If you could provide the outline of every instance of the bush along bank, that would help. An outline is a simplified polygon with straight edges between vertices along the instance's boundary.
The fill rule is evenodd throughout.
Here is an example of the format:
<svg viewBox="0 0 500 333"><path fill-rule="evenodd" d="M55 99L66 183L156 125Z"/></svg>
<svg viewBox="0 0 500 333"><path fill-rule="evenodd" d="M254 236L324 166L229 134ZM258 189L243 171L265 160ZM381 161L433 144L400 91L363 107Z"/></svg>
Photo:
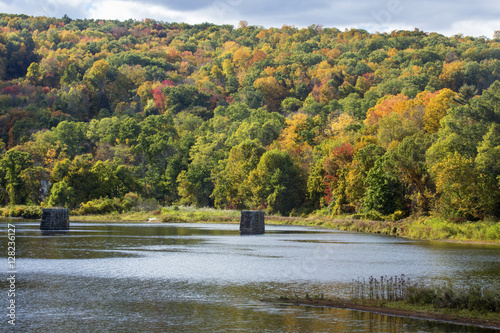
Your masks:
<svg viewBox="0 0 500 333"><path fill-rule="evenodd" d="M273 220L273 223L282 224L307 225L324 227L347 231L362 232L389 235L415 239L467 242L483 242L500 243L500 222L494 220L474 221L468 221L459 223L451 221L441 217L434 217L408 218L396 221L361 219L357 215L334 218L319 217L301 218L284 218Z"/></svg>
<svg viewBox="0 0 500 333"><path fill-rule="evenodd" d="M38 206L20 205L16 205L14 206L9 206L0 208L0 215L4 217L12 217L30 219L37 219L41 218L42 212L42 207Z"/></svg>

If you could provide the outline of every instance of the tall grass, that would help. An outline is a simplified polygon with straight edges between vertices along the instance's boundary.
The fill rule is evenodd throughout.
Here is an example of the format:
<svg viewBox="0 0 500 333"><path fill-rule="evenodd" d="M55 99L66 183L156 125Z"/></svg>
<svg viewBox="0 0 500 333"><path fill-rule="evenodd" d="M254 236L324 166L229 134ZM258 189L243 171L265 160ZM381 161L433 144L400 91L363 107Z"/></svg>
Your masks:
<svg viewBox="0 0 500 333"><path fill-rule="evenodd" d="M351 298L355 300L386 301L405 301L411 304L418 305L430 305L437 309L454 309L485 312L500 312L500 289L498 285L483 286L478 283L472 282L465 285L457 286L450 283L444 285L427 285L416 283L412 283L408 277L403 275L391 277L381 276L379 279L371 277L367 280L363 279L354 280L351 286Z"/></svg>
<svg viewBox="0 0 500 333"><path fill-rule="evenodd" d="M407 296L408 288L410 285L410 279L403 274L399 276L381 276L379 280L371 275L367 280L353 280L351 287L351 298L356 299L383 300L393 301L404 300Z"/></svg>
<svg viewBox="0 0 500 333"><path fill-rule="evenodd" d="M437 308L448 308L464 310L487 312L500 312L500 292L498 287L490 286L482 286L476 283L472 283L460 287L456 287L450 284L443 286L433 286L413 285L408 288L407 295L407 299L410 303L420 305L431 305Z"/></svg>

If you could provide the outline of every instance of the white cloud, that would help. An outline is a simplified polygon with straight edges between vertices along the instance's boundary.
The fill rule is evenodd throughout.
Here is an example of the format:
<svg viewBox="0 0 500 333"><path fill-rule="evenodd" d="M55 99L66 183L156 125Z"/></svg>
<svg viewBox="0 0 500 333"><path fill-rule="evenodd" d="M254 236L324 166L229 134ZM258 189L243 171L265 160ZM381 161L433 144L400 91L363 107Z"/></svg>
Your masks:
<svg viewBox="0 0 500 333"><path fill-rule="evenodd" d="M488 38L493 38L494 31L500 30L500 19L495 20L464 20L453 23L450 28L441 32L445 35L451 36L457 34L462 34L470 36L484 36Z"/></svg>
<svg viewBox="0 0 500 333"><path fill-rule="evenodd" d="M154 5L142 2L137 2L114 0L104 1L94 2L90 7L88 11L89 15L89 18L100 19L115 19L119 20L136 19L152 18L161 16L166 18L164 20L174 21L181 20L185 17L186 13L170 10L162 6Z"/></svg>
<svg viewBox="0 0 500 333"><path fill-rule="evenodd" d="M247 20L250 25L262 25L266 27L280 27L285 24L305 27L315 24L342 29L347 28L361 28L373 32L388 32L394 30L412 30L416 28L428 32L437 32L447 35L462 33L465 35L478 36L484 35L491 38L494 30L500 30L500 6L497 0L477 0L473 2L462 0L444 0L437 2L429 0L344 0L312 0L308 1L298 0L64 0L0 0L0 12L61 17L65 14L72 18L118 19L119 20L151 18L167 22L184 22L193 24L205 22L237 25L239 20Z"/></svg>
<svg viewBox="0 0 500 333"><path fill-rule="evenodd" d="M0 2L0 12L4 13L21 14L35 16L61 17L65 14L72 14L80 17L84 17L88 14L85 9L93 0L66 0L68 1L56 0L41 1L33 0L4 0Z"/></svg>
<svg viewBox="0 0 500 333"><path fill-rule="evenodd" d="M37 15L43 15L43 13L40 6L35 4L30 1L23 2L19 1L18 2L14 1L5 1L5 0L0 2L0 12L5 13L16 13L21 14L36 15L33 10L35 6L39 10L35 11L39 14Z"/></svg>
<svg viewBox="0 0 500 333"><path fill-rule="evenodd" d="M140 20L148 18L169 22L183 22L193 24L205 22L218 23L228 23L229 20L231 24L239 22L233 18L236 14L234 7L232 7L225 2L216 2L209 7L204 9L190 10L171 10L168 6L147 2L137 2L121 0L103 0L105 1L94 2L88 10L88 17L96 19L113 19L122 20L133 19Z"/></svg>

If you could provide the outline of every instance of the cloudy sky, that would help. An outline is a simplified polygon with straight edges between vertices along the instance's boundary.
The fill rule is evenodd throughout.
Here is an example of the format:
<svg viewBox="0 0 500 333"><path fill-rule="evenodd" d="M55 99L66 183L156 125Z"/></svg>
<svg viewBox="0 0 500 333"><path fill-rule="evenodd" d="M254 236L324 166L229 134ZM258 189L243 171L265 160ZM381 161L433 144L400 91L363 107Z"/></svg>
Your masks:
<svg viewBox="0 0 500 333"><path fill-rule="evenodd" d="M432 0L310 0L306 1L292 0L51 0L47 1L33 0L0 0L0 13L19 13L36 16L40 15L54 17L61 17L65 14L72 18L117 19L121 20L150 18L167 22L172 22L232 24L236 26L240 20L246 20L249 24L267 27L280 27L285 24L300 27L306 27L313 24L339 28L362 28L371 32L418 28L427 32L437 32L448 36L459 34L492 38L495 30L500 30L500 0L446 0L440 1Z"/></svg>

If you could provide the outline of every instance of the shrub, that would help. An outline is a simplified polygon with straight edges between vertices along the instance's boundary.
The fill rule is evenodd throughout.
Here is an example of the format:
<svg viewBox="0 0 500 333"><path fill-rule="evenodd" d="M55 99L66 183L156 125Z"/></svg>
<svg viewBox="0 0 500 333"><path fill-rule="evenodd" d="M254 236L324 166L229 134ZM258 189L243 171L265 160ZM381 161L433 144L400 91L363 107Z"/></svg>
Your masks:
<svg viewBox="0 0 500 333"><path fill-rule="evenodd" d="M382 214L375 210L371 210L365 214L365 219L370 220L378 221L382 221L384 220L384 216Z"/></svg>
<svg viewBox="0 0 500 333"><path fill-rule="evenodd" d="M41 218L42 214L42 208L39 206L33 206L18 205L14 206L10 206L3 208L2 213L3 216L8 217L22 217L28 219L37 219Z"/></svg>
<svg viewBox="0 0 500 333"><path fill-rule="evenodd" d="M129 192L123 198L123 203L125 210L129 211L138 206L139 202L143 199L139 195L135 193Z"/></svg>
<svg viewBox="0 0 500 333"><path fill-rule="evenodd" d="M399 210L398 210L393 213L387 216L386 219L395 222L400 220L407 216L406 215L403 211Z"/></svg>
<svg viewBox="0 0 500 333"><path fill-rule="evenodd" d="M125 205L120 199L116 198L111 199L107 198L101 198L99 199L90 201L81 204L79 209L77 210L78 214L83 215L87 215L104 214L114 212L121 212L125 210Z"/></svg>

